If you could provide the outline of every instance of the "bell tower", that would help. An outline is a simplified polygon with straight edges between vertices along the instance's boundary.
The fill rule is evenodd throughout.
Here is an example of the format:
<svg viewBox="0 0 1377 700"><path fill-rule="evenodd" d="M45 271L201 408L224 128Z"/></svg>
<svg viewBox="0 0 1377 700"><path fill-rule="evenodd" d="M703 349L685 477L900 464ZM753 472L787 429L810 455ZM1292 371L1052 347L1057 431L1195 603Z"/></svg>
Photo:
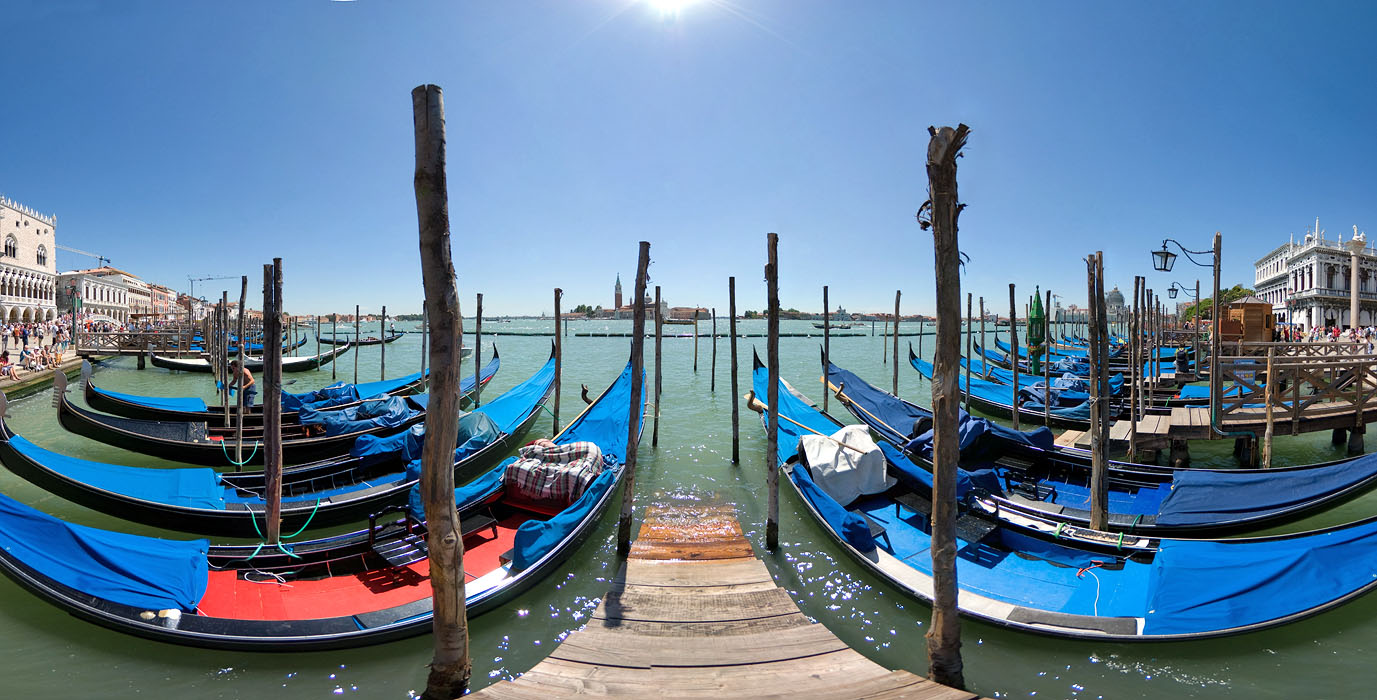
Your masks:
<svg viewBox="0 0 1377 700"><path fill-rule="evenodd" d="M614 298L615 298L613 310L614 312L622 307L623 297L623 292L619 274L618 274L614 290Z"/></svg>

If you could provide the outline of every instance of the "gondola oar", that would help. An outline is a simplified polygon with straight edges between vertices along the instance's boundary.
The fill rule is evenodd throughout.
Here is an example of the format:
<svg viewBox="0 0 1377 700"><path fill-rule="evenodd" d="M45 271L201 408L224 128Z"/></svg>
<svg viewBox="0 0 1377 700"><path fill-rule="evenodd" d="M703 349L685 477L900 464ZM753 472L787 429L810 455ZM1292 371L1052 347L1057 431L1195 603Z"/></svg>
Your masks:
<svg viewBox="0 0 1377 700"><path fill-rule="evenodd" d="M867 454L864 450L848 444L780 414L779 418L815 434L828 439L846 448L861 454ZM758 399L753 390L743 396L748 408L755 412L763 414L765 410L770 410L769 406Z"/></svg>

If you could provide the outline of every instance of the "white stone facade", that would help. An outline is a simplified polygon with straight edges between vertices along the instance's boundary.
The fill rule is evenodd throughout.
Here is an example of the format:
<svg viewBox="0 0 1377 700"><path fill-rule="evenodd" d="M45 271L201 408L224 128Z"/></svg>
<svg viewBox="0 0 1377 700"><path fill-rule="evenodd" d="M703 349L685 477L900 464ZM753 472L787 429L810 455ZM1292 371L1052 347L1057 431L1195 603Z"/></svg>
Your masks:
<svg viewBox="0 0 1377 700"><path fill-rule="evenodd" d="M57 216L49 214L43 214L0 195L0 241L3 245L0 261L0 321L15 322L29 322L50 320L56 317L56 250L55 237Z"/></svg>
<svg viewBox="0 0 1377 700"><path fill-rule="evenodd" d="M127 322L129 314L129 300L128 289L121 278L112 276L101 276L90 270L62 273L58 279L58 289L63 291L64 304L63 313L70 311L75 304L75 299L80 298L81 312L103 316L121 323Z"/></svg>
<svg viewBox="0 0 1377 700"><path fill-rule="evenodd" d="M1281 323L1294 323L1305 329L1336 326L1344 329L1354 323L1349 317L1350 307L1351 255L1342 236L1337 240L1327 238L1324 231L1307 233L1301 242L1292 241L1282 245L1255 262L1255 296L1271 303L1274 316ZM1377 325L1377 250L1366 245L1358 257L1359 273L1359 309L1357 326Z"/></svg>

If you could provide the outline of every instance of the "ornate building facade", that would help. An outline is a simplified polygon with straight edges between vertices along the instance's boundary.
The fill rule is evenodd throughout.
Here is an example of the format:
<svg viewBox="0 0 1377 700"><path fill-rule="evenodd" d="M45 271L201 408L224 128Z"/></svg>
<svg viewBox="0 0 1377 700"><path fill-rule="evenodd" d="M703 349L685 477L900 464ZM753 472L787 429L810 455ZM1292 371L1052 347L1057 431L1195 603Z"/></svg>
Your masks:
<svg viewBox="0 0 1377 700"><path fill-rule="evenodd" d="M1355 322L1350 317L1353 246L1357 245L1359 308L1356 324L1360 326L1377 325L1377 252L1354 227L1354 236L1345 242L1342 235L1330 240L1317 222L1314 230L1308 231L1300 242L1289 241L1270 252L1255 262L1255 296L1272 304L1272 312L1278 323L1292 323L1304 329L1331 327L1347 328Z"/></svg>
<svg viewBox="0 0 1377 700"><path fill-rule="evenodd" d="M3 252L0 256L0 322L30 322L51 320L57 316L56 293L57 289L55 232L57 216L48 214L43 214L0 195L0 239L3 243Z"/></svg>

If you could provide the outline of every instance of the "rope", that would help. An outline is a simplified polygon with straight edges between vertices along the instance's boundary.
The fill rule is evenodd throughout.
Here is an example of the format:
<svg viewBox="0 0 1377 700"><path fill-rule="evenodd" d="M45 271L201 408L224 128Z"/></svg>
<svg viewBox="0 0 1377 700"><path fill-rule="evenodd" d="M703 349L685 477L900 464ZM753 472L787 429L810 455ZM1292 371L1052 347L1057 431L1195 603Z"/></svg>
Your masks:
<svg viewBox="0 0 1377 700"><path fill-rule="evenodd" d="M1094 600L1092 604L1092 611L1095 616L1098 616L1098 600L1100 595L1101 583L1097 575L1093 573L1092 569L1104 566L1105 562L1098 560L1093 560L1090 566L1080 568L1077 572L1077 578L1081 578L1088 572L1096 582L1096 592Z"/></svg>
<svg viewBox="0 0 1377 700"><path fill-rule="evenodd" d="M229 463L234 466L239 467L243 466L251 462L257 451L260 445L259 441L256 441L252 452L243 462L237 462L228 456L226 441L221 440L222 452Z"/></svg>
<svg viewBox="0 0 1377 700"><path fill-rule="evenodd" d="M1118 540L1116 544L1116 549L1122 549L1123 547L1124 535L1123 531L1118 534Z"/></svg>
<svg viewBox="0 0 1377 700"><path fill-rule="evenodd" d="M1065 527L1065 523L1058 523L1053 535L1055 539L1060 539L1062 536L1062 532Z"/></svg>
<svg viewBox="0 0 1377 700"><path fill-rule="evenodd" d="M318 499L315 504L305 523L293 534L284 536L283 539L290 539L299 535L308 528L319 508L322 501ZM1122 542L1122 533L1120 536Z"/></svg>

